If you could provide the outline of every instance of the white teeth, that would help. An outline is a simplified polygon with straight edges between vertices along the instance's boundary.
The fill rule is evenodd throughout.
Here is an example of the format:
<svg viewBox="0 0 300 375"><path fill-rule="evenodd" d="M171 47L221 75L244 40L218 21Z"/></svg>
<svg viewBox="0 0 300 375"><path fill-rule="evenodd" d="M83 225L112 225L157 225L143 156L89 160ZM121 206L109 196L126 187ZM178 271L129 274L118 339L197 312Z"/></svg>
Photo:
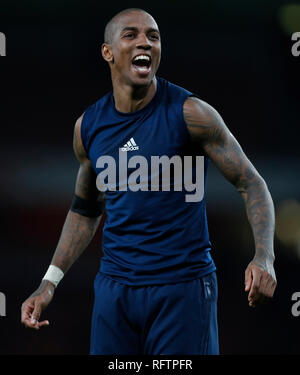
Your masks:
<svg viewBox="0 0 300 375"><path fill-rule="evenodd" d="M133 61L141 60L145 60L150 61L150 57L146 55L138 55L140 56L136 56Z"/></svg>

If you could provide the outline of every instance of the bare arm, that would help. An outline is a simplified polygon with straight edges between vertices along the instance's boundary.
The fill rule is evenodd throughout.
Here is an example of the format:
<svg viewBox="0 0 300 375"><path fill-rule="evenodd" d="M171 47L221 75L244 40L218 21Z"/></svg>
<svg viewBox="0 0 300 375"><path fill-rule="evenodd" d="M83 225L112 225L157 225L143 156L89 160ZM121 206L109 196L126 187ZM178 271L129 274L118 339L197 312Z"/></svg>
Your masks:
<svg viewBox="0 0 300 375"><path fill-rule="evenodd" d="M57 266L65 273L88 246L98 227L102 216L94 217L88 217L69 210L62 231L58 244L52 259L51 264ZM96 187L96 175L82 145L80 133L82 117L80 117L75 124L73 146L75 154L80 164L75 187L75 194L83 199L96 201L105 197L99 193ZM50 281L43 279L39 287L22 305L21 318L21 322L27 327L38 329L42 326L50 324L47 320L39 322L38 320L42 311L46 308L53 298L55 287Z"/></svg>
<svg viewBox="0 0 300 375"><path fill-rule="evenodd" d="M101 216L97 217L91 217L83 216L70 210L67 215L57 247L52 259L51 264L52 264L58 267L65 273L88 246L93 237L101 219ZM73 144L74 152L80 164L75 187L75 194L83 199L92 200L98 200L105 197L104 195L100 196L100 192L96 189L96 175L82 145L80 133L81 123L81 119L80 117L75 126Z"/></svg>
<svg viewBox="0 0 300 375"><path fill-rule="evenodd" d="M226 126L220 115L211 106L197 98L192 97L187 99L184 105L184 118L189 132L192 138L217 167L228 181L232 183L240 193L245 203L247 215L253 233L255 244L255 254L253 259L248 266L245 272L245 290L249 292L248 298L250 306L255 306L257 302L264 300L267 297L272 297L276 286L276 278L273 265L275 259L273 246L274 232L274 210L272 198L265 182L251 163L246 156L237 141Z"/></svg>

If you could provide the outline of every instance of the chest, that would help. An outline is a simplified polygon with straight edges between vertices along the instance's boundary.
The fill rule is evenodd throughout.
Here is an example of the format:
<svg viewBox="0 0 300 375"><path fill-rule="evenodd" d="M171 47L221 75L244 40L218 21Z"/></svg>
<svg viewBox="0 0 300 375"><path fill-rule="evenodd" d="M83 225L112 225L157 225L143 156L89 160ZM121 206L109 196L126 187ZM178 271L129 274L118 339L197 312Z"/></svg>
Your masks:
<svg viewBox="0 0 300 375"><path fill-rule="evenodd" d="M114 159L117 166L120 162L120 155L127 153L127 160L138 155L149 162L153 156L167 156L170 158L176 155L181 156L185 153L188 141L187 131L183 122L173 117L169 112L167 108L160 107L155 110L143 115L132 118L123 118L113 121L103 120L96 124L89 150L89 156L97 174L100 171L97 162L101 157L109 157Z"/></svg>

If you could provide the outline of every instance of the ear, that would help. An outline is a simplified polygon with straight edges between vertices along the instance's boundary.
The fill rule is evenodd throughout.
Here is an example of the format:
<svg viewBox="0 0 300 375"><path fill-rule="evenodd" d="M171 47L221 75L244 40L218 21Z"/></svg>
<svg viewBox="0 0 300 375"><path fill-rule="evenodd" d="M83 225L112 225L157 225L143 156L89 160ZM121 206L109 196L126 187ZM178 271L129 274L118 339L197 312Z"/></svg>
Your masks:
<svg viewBox="0 0 300 375"><path fill-rule="evenodd" d="M113 62L113 57L112 50L110 45L106 43L103 43L101 47L101 52L104 59L105 60L108 62Z"/></svg>

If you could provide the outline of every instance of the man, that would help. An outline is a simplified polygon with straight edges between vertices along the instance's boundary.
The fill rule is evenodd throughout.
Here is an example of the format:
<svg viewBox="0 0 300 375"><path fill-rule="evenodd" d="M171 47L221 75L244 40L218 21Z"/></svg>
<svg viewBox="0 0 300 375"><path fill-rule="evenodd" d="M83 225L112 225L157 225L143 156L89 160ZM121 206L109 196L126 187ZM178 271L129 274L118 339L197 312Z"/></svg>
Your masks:
<svg viewBox="0 0 300 375"><path fill-rule="evenodd" d="M22 305L22 321L25 326L36 329L49 324L47 320L39 321L41 313L53 298L55 288L66 272L88 245L95 233L105 208L107 215L103 233L103 254L100 270L95 279L95 298L92 322L91 354L218 354L217 299L216 269L210 254L211 247L208 234L205 205L205 185L208 157L237 189L244 200L255 243L255 255L245 271L245 290L248 294L249 305L253 307L264 300L273 296L276 284L273 247L274 221L273 203L265 182L247 158L215 109L189 92L156 76L161 56L160 30L151 15L141 9L127 9L115 15L106 27L102 54L110 67L113 90L87 109L76 123L74 133L74 152L80 163L72 206L67 216L58 245L49 268L38 289ZM193 164L189 164L191 155L197 156ZM195 178L199 183L193 184Z"/></svg>

